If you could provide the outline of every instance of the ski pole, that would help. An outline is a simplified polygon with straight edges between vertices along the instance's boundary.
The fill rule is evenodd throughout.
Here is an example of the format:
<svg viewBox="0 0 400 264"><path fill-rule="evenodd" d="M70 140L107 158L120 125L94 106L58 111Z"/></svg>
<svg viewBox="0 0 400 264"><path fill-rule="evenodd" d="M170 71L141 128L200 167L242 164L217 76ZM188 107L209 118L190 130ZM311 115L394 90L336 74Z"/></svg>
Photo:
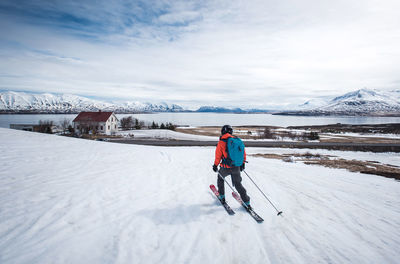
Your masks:
<svg viewBox="0 0 400 264"><path fill-rule="evenodd" d="M268 201L274 208L277 212L277 214L278 216L282 214L283 212L278 210L274 205L268 198L264 193L253 180L247 173L245 170L244 172L253 183L264 196Z"/></svg>
<svg viewBox="0 0 400 264"><path fill-rule="evenodd" d="M239 197L239 196L233 188L228 182L220 173L219 171L217 172L219 177L223 179L224 181L236 195ZM247 209L248 207L244 202L243 204Z"/></svg>

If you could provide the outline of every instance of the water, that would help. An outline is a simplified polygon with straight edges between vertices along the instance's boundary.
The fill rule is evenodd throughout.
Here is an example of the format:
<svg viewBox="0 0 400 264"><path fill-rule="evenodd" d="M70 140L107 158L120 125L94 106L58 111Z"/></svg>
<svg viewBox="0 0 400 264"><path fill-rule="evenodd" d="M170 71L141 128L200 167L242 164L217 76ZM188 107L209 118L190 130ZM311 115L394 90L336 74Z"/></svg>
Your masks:
<svg viewBox="0 0 400 264"><path fill-rule="evenodd" d="M282 116L267 114L239 114L217 113L157 113L153 114L126 114L116 115L120 119L126 116L131 116L147 123L154 121L160 124L168 122L179 125L200 126L221 126L225 124L229 124L234 126L243 125L255 125L260 126L267 125L287 127L287 126L306 125L322 125L339 123L346 124L370 124L393 123L400 123L400 117L352 117L346 116L324 117L296 116ZM62 120L67 119L71 121L78 115L74 114L17 114L12 115L8 114L0 114L0 127L9 128L9 124L38 124L40 120L50 120L59 125Z"/></svg>

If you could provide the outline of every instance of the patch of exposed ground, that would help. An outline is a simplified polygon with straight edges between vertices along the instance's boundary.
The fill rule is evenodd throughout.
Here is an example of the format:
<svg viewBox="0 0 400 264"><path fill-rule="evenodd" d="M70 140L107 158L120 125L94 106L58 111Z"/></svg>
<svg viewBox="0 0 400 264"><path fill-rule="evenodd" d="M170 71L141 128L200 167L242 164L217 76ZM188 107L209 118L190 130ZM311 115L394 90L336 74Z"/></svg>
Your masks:
<svg viewBox="0 0 400 264"><path fill-rule="evenodd" d="M320 142L324 142L345 143L368 143L366 144L372 143L376 143L395 144L399 144L400 140L399 139L395 139L378 137L364 137L360 135L359 137L348 136L342 135L336 135L333 137L329 135L326 135L320 134Z"/></svg>
<svg viewBox="0 0 400 264"><path fill-rule="evenodd" d="M118 135L110 135L96 134L94 135L84 134L80 137L86 139L98 140L107 139L115 139L122 138L122 136Z"/></svg>
<svg viewBox="0 0 400 264"><path fill-rule="evenodd" d="M269 153L265 154L249 154L249 156L277 159L288 162L300 161L308 165L319 165L331 168L337 168L346 169L352 172L357 172L382 176L395 179L400 181L400 167L388 164L383 164L379 162L375 161L345 160L347 159L338 158L334 156L306 153L302 154L297 153L291 154L280 154Z"/></svg>
<svg viewBox="0 0 400 264"><path fill-rule="evenodd" d="M193 135L212 136L220 136L221 132L220 133L221 127L204 127L186 128L181 128L179 127L174 130L177 132L184 133Z"/></svg>

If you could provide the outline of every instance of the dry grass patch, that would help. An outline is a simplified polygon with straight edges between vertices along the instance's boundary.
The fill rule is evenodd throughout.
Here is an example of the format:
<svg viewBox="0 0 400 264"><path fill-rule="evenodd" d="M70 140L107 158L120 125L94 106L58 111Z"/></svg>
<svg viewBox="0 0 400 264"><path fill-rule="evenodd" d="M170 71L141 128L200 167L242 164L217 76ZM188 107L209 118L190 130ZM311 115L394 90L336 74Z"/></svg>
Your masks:
<svg viewBox="0 0 400 264"><path fill-rule="evenodd" d="M303 160L322 159L328 159L336 156L329 155L313 154L309 152L305 152L307 153L302 153L282 154L275 154L271 153L261 154L249 154L249 156L262 157L266 158L279 159L285 160L285 158L293 157L298 158L295 160L303 161Z"/></svg>
<svg viewBox="0 0 400 264"><path fill-rule="evenodd" d="M353 172L358 172L368 174L373 174L386 177L395 179L400 180L400 169L396 166L386 164L382 164L375 162L354 160L336 159L334 160L328 160L308 161L304 161L305 164L314 165L321 165L326 167L335 168L343 168Z"/></svg>
<svg viewBox="0 0 400 264"><path fill-rule="evenodd" d="M197 127L195 128L176 128L175 131L182 133L184 133L194 135L211 136L215 136L219 137L221 133L221 127Z"/></svg>
<svg viewBox="0 0 400 264"><path fill-rule="evenodd" d="M248 156L260 157L274 159L279 159L283 161L291 162L296 161L300 161L308 165L319 165L331 168L335 168L346 169L352 172L357 172L382 176L395 179L400 181L400 167L388 164L381 164L380 162L374 161L347 160L341 158L339 159L334 156L316 154L312 154L308 152L300 154L299 153L289 154L274 154L270 153L264 154L251 154Z"/></svg>
<svg viewBox="0 0 400 264"><path fill-rule="evenodd" d="M334 142L334 143L338 142L343 143L367 143L365 144L374 143L397 144L400 144L400 140L398 139L385 138L373 137L366 137L358 136L360 137L355 137L340 135L334 135L334 138L331 138L331 135L325 136L327 135L320 134L321 136L320 142Z"/></svg>

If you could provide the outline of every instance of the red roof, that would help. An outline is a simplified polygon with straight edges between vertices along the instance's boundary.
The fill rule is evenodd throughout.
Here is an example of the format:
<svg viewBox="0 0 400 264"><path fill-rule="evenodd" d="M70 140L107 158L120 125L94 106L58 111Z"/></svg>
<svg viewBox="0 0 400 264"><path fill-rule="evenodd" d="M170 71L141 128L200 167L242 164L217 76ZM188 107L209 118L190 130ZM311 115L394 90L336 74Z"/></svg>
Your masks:
<svg viewBox="0 0 400 264"><path fill-rule="evenodd" d="M73 120L73 122L82 121L87 121L102 122L106 122L113 113L114 112L104 112L101 111L97 112L80 112L77 117Z"/></svg>

